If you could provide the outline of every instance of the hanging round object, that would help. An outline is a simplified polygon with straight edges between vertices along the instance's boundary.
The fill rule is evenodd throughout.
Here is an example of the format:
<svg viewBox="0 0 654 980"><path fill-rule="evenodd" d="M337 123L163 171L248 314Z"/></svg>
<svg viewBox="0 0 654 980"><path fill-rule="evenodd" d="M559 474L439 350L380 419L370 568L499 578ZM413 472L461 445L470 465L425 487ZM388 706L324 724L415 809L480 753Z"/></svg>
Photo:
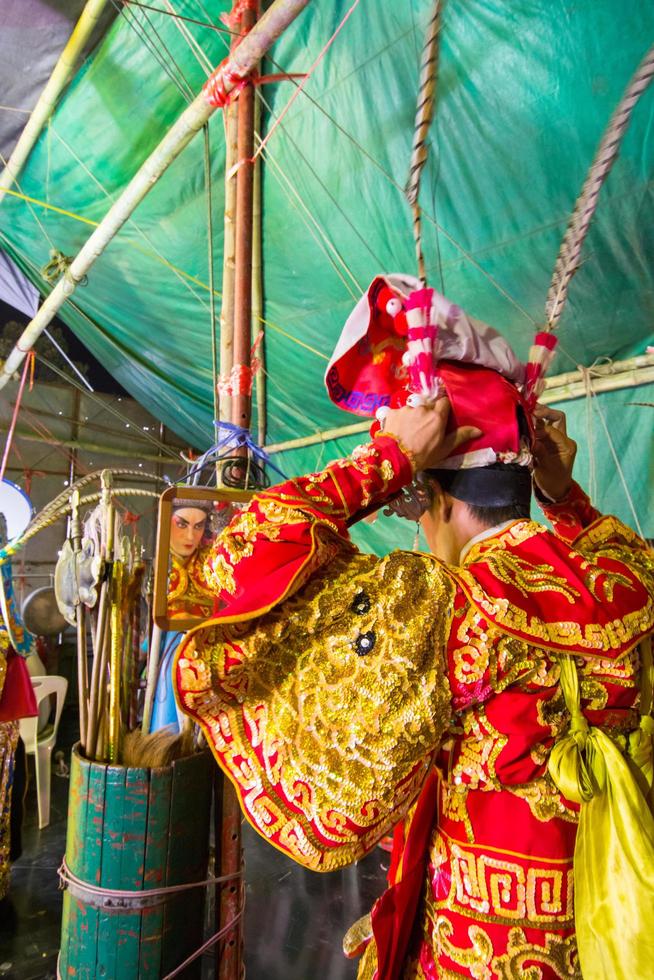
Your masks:
<svg viewBox="0 0 654 980"><path fill-rule="evenodd" d="M7 541L11 542L17 538L25 531L33 516L34 509L28 496L22 489L10 481L3 479L0 483L0 513L4 516L7 528Z"/></svg>
<svg viewBox="0 0 654 980"><path fill-rule="evenodd" d="M22 618L26 629L31 633L38 636L52 636L62 632L66 626L66 620L59 610L54 589L50 586L46 586L33 591L25 600L22 607Z"/></svg>

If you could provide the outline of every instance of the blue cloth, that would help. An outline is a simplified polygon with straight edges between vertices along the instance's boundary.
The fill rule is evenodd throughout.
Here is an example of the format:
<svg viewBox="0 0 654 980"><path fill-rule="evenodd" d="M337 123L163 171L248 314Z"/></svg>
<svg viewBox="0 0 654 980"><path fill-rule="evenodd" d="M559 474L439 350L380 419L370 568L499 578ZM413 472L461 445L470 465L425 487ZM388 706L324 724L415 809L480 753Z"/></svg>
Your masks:
<svg viewBox="0 0 654 980"><path fill-rule="evenodd" d="M173 726L175 731L179 732L178 714L173 689L172 669L175 652L184 636L184 632L167 632L162 635L162 652L149 732L154 732L162 728Z"/></svg>
<svg viewBox="0 0 654 980"><path fill-rule="evenodd" d="M187 475L187 480L198 474L210 463L218 462L227 457L236 449L245 447L249 454L265 466L269 467L283 479L287 479L284 474L270 459L267 453L254 442L248 429L234 424L222 421L214 421L218 434L218 441L198 459L195 465Z"/></svg>

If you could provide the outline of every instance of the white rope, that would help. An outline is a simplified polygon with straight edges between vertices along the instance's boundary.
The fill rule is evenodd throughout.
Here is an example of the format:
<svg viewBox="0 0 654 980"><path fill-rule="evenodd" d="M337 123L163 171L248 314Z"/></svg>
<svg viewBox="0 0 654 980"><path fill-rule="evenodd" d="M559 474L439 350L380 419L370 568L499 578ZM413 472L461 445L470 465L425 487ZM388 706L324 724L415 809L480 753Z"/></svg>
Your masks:
<svg viewBox="0 0 654 980"><path fill-rule="evenodd" d="M619 477L633 517L636 529L641 538L645 538L645 534L639 520L634 501L631 494L618 456L602 411L600 407L599 400L595 392L593 392L594 403L598 413Z"/></svg>
<svg viewBox="0 0 654 980"><path fill-rule="evenodd" d="M582 375L585 391L586 435L589 459L589 493L591 501L599 503L597 486L596 458L594 449L593 428L593 408L597 411L609 448L612 457L632 515L636 529L641 537L645 537L644 531L640 523L635 504L627 483L626 479L597 395L592 386L592 378L600 376L596 369L602 361L610 363L610 359L606 358L597 359L589 368L579 365L578 369Z"/></svg>
<svg viewBox="0 0 654 980"><path fill-rule="evenodd" d="M129 908L131 902L139 902L175 894L180 892L223 883L242 877L242 871L232 873L217 877L209 877L203 880L153 888L127 889L114 889L97 885L79 878L69 867L64 856L58 871L61 891L72 884L91 897L102 900L103 907L112 907L111 900L115 900L114 907ZM139 908L147 907L139 904Z"/></svg>
<svg viewBox="0 0 654 980"><path fill-rule="evenodd" d="M560 248L545 306L547 331L556 329L564 307L570 282L579 265L579 258L584 241L597 205L599 194L617 156L622 138L629 124L634 107L654 76L654 45L644 57L609 122L577 201Z"/></svg>
<svg viewBox="0 0 654 980"><path fill-rule="evenodd" d="M592 400L593 392L590 378L591 374L590 369L578 364L578 368L582 376L585 392L585 410L586 440L589 462L589 467L588 490L591 501L597 501L597 496L596 464L594 447L593 418L593 404Z"/></svg>
<svg viewBox="0 0 654 980"><path fill-rule="evenodd" d="M413 215L413 230L419 279L426 283L426 272L422 244L421 211L419 203L419 196L421 176L428 156L427 139L434 112L439 50L438 44L441 22L441 0L434 0L432 14L428 25L422 53L412 152L408 179L405 193Z"/></svg>
<svg viewBox="0 0 654 980"><path fill-rule="evenodd" d="M208 78L213 71L214 67L184 22L182 18L178 17L174 9L170 0L164 0L164 3L174 20L175 24L185 40L196 60L207 76Z"/></svg>

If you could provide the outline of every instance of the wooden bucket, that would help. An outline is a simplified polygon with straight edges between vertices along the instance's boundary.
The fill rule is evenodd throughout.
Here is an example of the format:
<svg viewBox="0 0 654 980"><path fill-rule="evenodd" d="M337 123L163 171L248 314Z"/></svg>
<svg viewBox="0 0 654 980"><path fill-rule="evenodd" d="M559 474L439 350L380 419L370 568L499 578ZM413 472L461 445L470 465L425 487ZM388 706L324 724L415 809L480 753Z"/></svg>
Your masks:
<svg viewBox="0 0 654 980"><path fill-rule="evenodd" d="M202 944L206 886L148 899L147 890L207 879L212 765L209 753L195 754L164 768L146 769L99 764L85 760L74 747L72 756L66 851L66 866L81 883L134 893L119 900L86 892L82 884L69 884L64 894L59 974L62 979L75 978L82 980L159 980L178 966ZM179 977L199 977L201 958L196 959Z"/></svg>

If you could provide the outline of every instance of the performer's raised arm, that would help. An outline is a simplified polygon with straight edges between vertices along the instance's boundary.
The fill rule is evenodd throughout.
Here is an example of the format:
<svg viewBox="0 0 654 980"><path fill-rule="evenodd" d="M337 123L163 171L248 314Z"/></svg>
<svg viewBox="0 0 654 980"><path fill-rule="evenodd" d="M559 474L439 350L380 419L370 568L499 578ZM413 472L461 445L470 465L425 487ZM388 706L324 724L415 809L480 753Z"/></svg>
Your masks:
<svg viewBox="0 0 654 980"><path fill-rule="evenodd" d="M331 464L322 473L290 481L261 494L225 529L211 557L211 576L225 606L211 624L191 635L177 661L177 685L182 707L201 724L219 760L237 788L244 810L257 830L297 860L317 870L327 870L358 859L398 822L418 793L452 713L445 651L455 585L444 567L425 555L396 552L383 559L358 552L349 540L346 525L367 509L381 505L414 478L414 466L438 461L480 430L470 427L447 433L449 403L444 398L436 408L392 412L398 436L380 435L349 457Z"/></svg>
<svg viewBox="0 0 654 980"><path fill-rule="evenodd" d="M546 408L533 414L543 366L553 350L551 335L537 335L530 365L520 365L507 343L489 327L406 276L377 277L349 318L325 378L332 401L364 416L407 400L404 350L420 364L421 393L385 413L383 434L320 473L264 491L229 526L209 559L209 579L221 605L217 616L189 635L176 664L177 694L182 708L200 724L219 763L235 786L243 811L261 836L310 869L327 870L355 861L397 824L388 887L362 926L350 933L350 950L366 947L359 977L416 980L420 976L517 976L524 969L577 979L599 960L596 939L630 965L624 976L641 976L654 947L641 944L650 934L627 912L611 915L617 875L611 870L622 823L609 831L604 823L590 863L574 859L577 812L594 793L604 802L611 794L586 773L581 796L571 775L586 769L548 762L574 761L600 730L620 759L625 745L650 786L652 752L650 698L639 698L641 655L647 667L650 635L654 632L654 563L645 543L614 517L601 517L572 479L575 445L566 435L561 413ZM420 518L430 553L393 551L383 558L358 552L348 539L348 525L384 503L411 520ZM652 892L650 858L636 864L631 845L640 825L654 841L650 810L629 769L622 761L620 779L636 805L629 834L622 834L620 887L646 909ZM530 518L532 476L556 533ZM573 906L580 911L581 971L578 968ZM592 882L594 906L585 904L580 882ZM418 309L422 322L406 325Z"/></svg>

